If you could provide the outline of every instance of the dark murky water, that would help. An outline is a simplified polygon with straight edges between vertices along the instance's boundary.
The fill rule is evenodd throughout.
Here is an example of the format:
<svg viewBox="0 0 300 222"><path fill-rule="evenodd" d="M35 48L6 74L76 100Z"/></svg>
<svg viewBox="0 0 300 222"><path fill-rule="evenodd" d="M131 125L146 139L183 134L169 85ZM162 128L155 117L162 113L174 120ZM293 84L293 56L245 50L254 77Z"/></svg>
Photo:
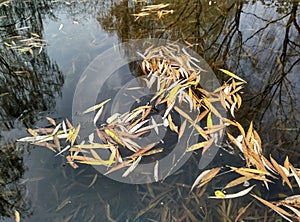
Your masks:
<svg viewBox="0 0 300 222"><path fill-rule="evenodd" d="M54 156L52 152L44 148L17 144L15 139L26 135L26 127L43 127L47 125L46 116L62 119L66 117L71 118L73 96L77 82L84 70L95 57L118 43L137 38L165 38L193 44L193 49L204 58L213 69L223 68L233 71L248 82L244 90L242 107L236 118L246 126L253 120L263 140L265 151L280 160L288 155L293 163L299 168L299 161L300 81L300 4L296 1L220 1L209 1L203 0L182 2L178 0L157 1L153 3L170 3L174 13L166 15L160 19L149 17L136 19L130 14L139 12L145 1L91 1L87 0L61 1L32 0L28 1L11 0L0 2L0 125L1 129L0 170L0 218L4 221L13 221L13 213L16 208L21 214L23 221L132 221L139 212L146 212L138 221L162 221L180 215L185 220L180 209L190 208L200 221L216 221L219 216L207 216L217 211L213 204L188 201L186 191L180 184L191 184L198 173L197 169L186 167L162 184L138 186L117 183L98 174L92 167L82 166L76 171L65 165L65 160ZM248 204L247 199L234 204L237 209ZM225 80L224 75L218 75L221 82ZM224 161L225 155L215 161ZM182 176L188 170L193 174ZM89 186L96 176L96 182Z"/></svg>

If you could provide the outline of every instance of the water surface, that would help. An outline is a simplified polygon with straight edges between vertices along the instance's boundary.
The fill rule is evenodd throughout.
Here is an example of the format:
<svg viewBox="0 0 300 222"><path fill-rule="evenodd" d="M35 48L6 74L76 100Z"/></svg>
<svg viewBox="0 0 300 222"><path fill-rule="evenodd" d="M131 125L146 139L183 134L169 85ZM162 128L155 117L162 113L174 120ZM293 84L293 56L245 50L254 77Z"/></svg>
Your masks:
<svg viewBox="0 0 300 222"><path fill-rule="evenodd" d="M197 168L197 157L192 158L190 163L164 182L148 185L131 185L115 182L97 173L92 167L82 166L76 170L66 166L64 158L54 157L53 153L45 148L15 143L15 139L27 135L26 127L34 128L50 126L45 117L50 116L59 120L71 118L73 97L77 82L85 69L94 58L106 50L130 39L143 38L164 38L175 41L186 42L193 45L192 49L203 57L216 73L221 83L228 78L218 72L217 68L225 68L237 74L247 81L244 91L242 108L237 114L237 119L247 127L252 119L264 143L265 153L270 153L280 161L287 155L298 168L299 153L300 89L299 84L300 56L300 28L299 3L295 1L227 1L217 2L204 0L183 2L178 0L162 1L153 3L170 3L169 7L175 13L166 15L159 19L155 16L136 19L132 14L138 12L145 5L144 1L91 1L87 0L63 1L34 0L28 1L11 0L0 4L0 123L1 128L0 173L0 218L4 221L13 221L14 209L20 211L23 221L133 221L138 213L144 213L137 221L174 221L180 218L189 222L187 209L194 213L199 221L216 221L221 215L219 208L213 205L220 202L207 203L189 196L189 187L199 172ZM225 153L218 156L212 165L227 162L229 158L236 159ZM250 201L245 198L233 203L237 210ZM254 205L252 215L262 218L264 212ZM35 38L31 52L25 44L31 38ZM208 188L208 194L220 185L216 182ZM273 221L280 216L267 212ZM113 60L108 65L114 66ZM232 215L238 214L234 210ZM91 184L96 177L95 183Z"/></svg>

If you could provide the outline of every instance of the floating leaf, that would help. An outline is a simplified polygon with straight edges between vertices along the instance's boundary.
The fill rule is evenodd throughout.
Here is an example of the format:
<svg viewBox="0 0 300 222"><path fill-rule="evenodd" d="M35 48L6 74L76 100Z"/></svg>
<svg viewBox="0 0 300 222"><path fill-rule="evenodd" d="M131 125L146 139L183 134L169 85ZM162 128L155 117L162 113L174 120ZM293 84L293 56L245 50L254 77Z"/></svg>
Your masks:
<svg viewBox="0 0 300 222"><path fill-rule="evenodd" d="M207 198L216 199L231 199L244 196L250 192L253 188L255 185L252 186L239 192L231 194L226 194L225 197L223 195L217 196L210 196Z"/></svg>
<svg viewBox="0 0 300 222"><path fill-rule="evenodd" d="M122 177L127 177L133 170L134 172L134 170L138 165L138 164L141 160L142 156L140 156L135 160L137 161L134 161L130 167L123 173Z"/></svg>
<svg viewBox="0 0 300 222"><path fill-rule="evenodd" d="M154 178L155 182L158 182L159 179L158 174L159 170L158 172L158 165L159 161L156 161L154 167Z"/></svg>
<svg viewBox="0 0 300 222"><path fill-rule="evenodd" d="M289 166L293 176L294 176L295 179L297 183L299 188L300 188L300 178L299 174L295 168L290 164Z"/></svg>
<svg viewBox="0 0 300 222"><path fill-rule="evenodd" d="M211 138L207 141L201 142L193 145L187 148L186 152L187 150L187 152L194 151L201 148L208 147L213 143L214 139L215 138Z"/></svg>
<svg viewBox="0 0 300 222"><path fill-rule="evenodd" d="M56 126L56 123L54 119L50 117L46 117L46 118L52 125Z"/></svg>
<svg viewBox="0 0 300 222"><path fill-rule="evenodd" d="M96 124L101 115L103 111L103 107L104 109L103 105L97 112L93 120L94 125L96 126Z"/></svg>
<svg viewBox="0 0 300 222"><path fill-rule="evenodd" d="M292 217L292 215L281 208L263 199L262 198L252 194L251 195L262 203L270 208L282 216L287 220L291 222L293 221L287 218L288 217Z"/></svg>
<svg viewBox="0 0 300 222"><path fill-rule="evenodd" d="M206 184L207 183L217 175L221 168L211 168L213 169L203 171L196 179L193 184L190 190L191 192L195 186L199 185L198 188L199 188Z"/></svg>
<svg viewBox="0 0 300 222"><path fill-rule="evenodd" d="M180 140L183 135L183 134L185 131L186 126L187 122L188 121L184 120L180 127L178 134L178 142Z"/></svg>
<svg viewBox="0 0 300 222"><path fill-rule="evenodd" d="M54 156L57 156L68 150L70 147L70 145L68 145L58 153Z"/></svg>
<svg viewBox="0 0 300 222"><path fill-rule="evenodd" d="M207 128L208 128L212 126L213 126L212 115L210 111L207 116Z"/></svg>
<svg viewBox="0 0 300 222"><path fill-rule="evenodd" d="M291 190L293 189L291 184L287 176L281 167L271 156L270 154L270 160L277 172L282 178L285 183L289 186Z"/></svg>
<svg viewBox="0 0 300 222"><path fill-rule="evenodd" d="M125 145L122 140L116 133L115 131L109 129L105 129L105 133L109 136L115 141L120 144L124 147L125 147Z"/></svg>
<svg viewBox="0 0 300 222"><path fill-rule="evenodd" d="M16 209L15 212L15 222L20 222L20 214Z"/></svg>
<svg viewBox="0 0 300 222"><path fill-rule="evenodd" d="M219 70L228 75L234 78L246 83L247 82L238 76L227 70L223 69L219 69Z"/></svg>
<svg viewBox="0 0 300 222"><path fill-rule="evenodd" d="M85 110L83 113L84 114L91 112L100 108L112 99L108 99L100 103Z"/></svg>

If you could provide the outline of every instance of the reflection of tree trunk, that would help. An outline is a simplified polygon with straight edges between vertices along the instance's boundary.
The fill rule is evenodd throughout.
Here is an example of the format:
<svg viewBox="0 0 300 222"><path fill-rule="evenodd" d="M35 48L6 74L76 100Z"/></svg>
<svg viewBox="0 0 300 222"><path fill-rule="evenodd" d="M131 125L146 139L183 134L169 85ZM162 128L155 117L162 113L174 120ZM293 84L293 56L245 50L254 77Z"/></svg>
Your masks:
<svg viewBox="0 0 300 222"><path fill-rule="evenodd" d="M289 18L287 22L285 32L285 36L282 45L282 51L277 65L279 68L274 70L278 70L281 72L274 74L276 75L275 80L267 85L265 89L261 92L262 97L260 99L257 103L257 107L263 107L263 111L261 116L261 120L270 106L271 106L272 102L276 96L277 92L279 93L279 108L280 106L285 113L283 106L282 101L282 95L283 87L286 87L286 91L289 91L286 80L286 77L291 71L299 62L300 58L299 58L290 65L289 64L288 69L286 69L288 57L287 59L287 52L289 48L289 44L293 41L290 40L291 26L293 24L297 24L296 17L298 5L297 3L294 3L291 10ZM291 96L290 101L293 102L293 98Z"/></svg>
<svg viewBox="0 0 300 222"><path fill-rule="evenodd" d="M8 6L1 7L1 12L5 14L6 18L0 20L1 31L0 35L6 45L0 45L0 71L1 75L0 82L0 93L8 93L0 99L0 116L6 127L12 126L8 122L23 115L21 119L29 118L23 122L25 125L33 123L37 117L35 116L34 112L39 111L44 111L54 106L55 102L55 95L58 94L63 83L63 77L59 70L57 65L52 63L49 58L44 48L39 54L39 48L32 48L33 55L27 51L23 52L20 50L28 47L24 40L33 38L32 33L36 36L42 37L43 31L43 14L51 14L50 10L53 4L46 1L18 1L10 2ZM19 45L19 49L13 48Z"/></svg>

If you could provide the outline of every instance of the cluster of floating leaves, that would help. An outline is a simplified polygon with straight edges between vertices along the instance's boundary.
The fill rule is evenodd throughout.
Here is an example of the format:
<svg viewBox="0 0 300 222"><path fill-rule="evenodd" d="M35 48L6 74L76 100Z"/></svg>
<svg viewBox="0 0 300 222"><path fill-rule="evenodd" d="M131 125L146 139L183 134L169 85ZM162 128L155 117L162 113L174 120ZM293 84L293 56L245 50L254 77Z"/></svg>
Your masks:
<svg viewBox="0 0 300 222"><path fill-rule="evenodd" d="M164 16L168 14L173 14L174 11L173 10L165 9L171 4L159 4L155 5L148 5L142 8L140 12L139 13L131 14L137 18L135 20L137 21L139 18L152 15L155 15L160 19Z"/></svg>
<svg viewBox="0 0 300 222"><path fill-rule="evenodd" d="M40 35L39 35L36 33L30 33L30 38L25 38L19 35L7 37L4 43L5 46L17 51L21 53L29 53L32 55L34 55L34 51L37 51L37 54L40 54L44 47L48 45L47 44L45 40L41 39ZM24 27L16 29L16 31L25 30L29 28L30 27Z"/></svg>
<svg viewBox="0 0 300 222"><path fill-rule="evenodd" d="M216 134L221 136L225 133L230 143L240 151L245 162L244 167L226 166L204 170L196 179L191 187L190 192L197 188L202 194L211 180L226 173L233 173L240 176L224 185L223 189L216 191L214 196L208 198L229 199L240 197L249 194L255 186L254 181L261 181L269 190L269 183L280 178L291 190L295 187L300 187L300 172L289 161L287 156L282 166L273 158L264 156L261 139L251 123L247 131L235 119L235 111L242 105L242 99L239 92L246 82L242 79L229 71L220 69L231 78L220 87L210 92L201 87L201 73L205 72L199 65L198 59L191 56L185 49L175 45L167 45L158 47L151 46L142 53L136 52L142 57L141 68L143 74L142 79L148 88L156 92L147 105L140 106L128 112L120 114L116 113L106 119L106 123L98 127L98 121L103 112L105 105L112 100L109 99L87 109L83 113L95 112L94 118L95 132L90 135L87 143L75 144L81 125L74 127L67 119L58 124L51 118L47 118L54 127L27 130L32 136L18 140L46 147L60 155L67 151L70 153L66 157L68 163L74 168L78 167L77 163L109 166L107 174L128 166L122 176L125 177L135 170L143 157L162 152L162 148L156 148L158 141L142 147L133 140L141 137L150 130L154 129L158 134L158 127L167 127L177 133L179 141L185 130L188 122L205 141L186 147L186 152L202 149L202 153L206 152L212 144L217 144ZM269 202L256 195L250 195L276 212L289 221L293 218L300 218L300 195L295 195L276 202ZM149 114L160 104L165 105L161 123L157 123ZM223 117L215 106L217 102L232 115L233 120ZM194 119L177 104L186 103L191 111L198 111L199 115ZM95 151L98 149L109 149L111 154L109 159L104 159ZM242 190L236 193L226 193L226 189L247 184L248 188ZM172 113L176 112L185 120L180 125L176 125L173 121ZM228 126L235 127L240 134L235 136L224 130ZM120 149L127 149L131 154L123 157ZM200 120L206 120L206 127L200 127ZM219 120L219 124L213 124L213 116ZM66 146L61 146L61 140L65 140ZM95 142L96 135L101 142ZM293 179L297 184L293 185ZM158 174L154 172L154 176Z"/></svg>

